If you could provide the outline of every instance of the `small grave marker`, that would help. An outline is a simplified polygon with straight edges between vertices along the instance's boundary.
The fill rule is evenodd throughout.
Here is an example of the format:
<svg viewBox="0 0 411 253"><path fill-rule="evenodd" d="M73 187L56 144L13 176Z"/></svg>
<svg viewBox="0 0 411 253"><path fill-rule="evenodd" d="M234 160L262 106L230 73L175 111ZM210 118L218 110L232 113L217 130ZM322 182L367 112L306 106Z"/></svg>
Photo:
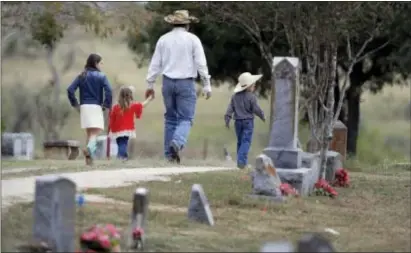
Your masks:
<svg viewBox="0 0 411 253"><path fill-rule="evenodd" d="M208 201L203 189L201 185L199 184L193 184L192 188L188 210L188 218L191 220L202 223L205 223L211 226L214 226L214 220Z"/></svg>
<svg viewBox="0 0 411 253"><path fill-rule="evenodd" d="M140 251L144 250L146 237L146 232L149 199L148 195L149 193L148 189L144 188L137 188L133 196L133 201L131 217L131 236L132 242L130 246L132 249L136 249Z"/></svg>
<svg viewBox="0 0 411 253"><path fill-rule="evenodd" d="M252 183L252 193L249 197L257 198L261 197L265 199L270 199L279 201L283 200L280 188L281 180L276 170L270 157L264 154L262 154L257 157L256 162L256 166L255 170L251 173Z"/></svg>
<svg viewBox="0 0 411 253"><path fill-rule="evenodd" d="M52 252L75 252L75 210L76 206L75 202L76 188L76 184L69 179L58 176L41 176L36 179L35 190L35 197L33 213L34 224L33 225L33 236L35 241L46 243L52 250Z"/></svg>

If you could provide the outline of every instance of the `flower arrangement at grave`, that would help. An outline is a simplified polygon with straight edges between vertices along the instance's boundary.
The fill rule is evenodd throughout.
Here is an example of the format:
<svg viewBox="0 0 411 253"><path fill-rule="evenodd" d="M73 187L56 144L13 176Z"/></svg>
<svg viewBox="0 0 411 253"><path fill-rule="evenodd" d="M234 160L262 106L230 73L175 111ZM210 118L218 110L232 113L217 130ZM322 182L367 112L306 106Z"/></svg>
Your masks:
<svg viewBox="0 0 411 253"><path fill-rule="evenodd" d="M350 181L347 169L341 168L337 170L335 174L335 179L333 183L334 186L339 187L349 187Z"/></svg>
<svg viewBox="0 0 411 253"><path fill-rule="evenodd" d="M323 196L336 197L338 194L336 190L324 179L319 179L315 185L315 189L314 192L316 195ZM335 175L335 180L331 184L335 187L349 187L350 181L349 177L348 172L346 169L342 168L336 170Z"/></svg>
<svg viewBox="0 0 411 253"><path fill-rule="evenodd" d="M115 226L111 224L105 225L96 225L90 228L81 234L80 239L81 250L79 252L83 253L86 252L120 252L120 240L121 236L118 230Z"/></svg>
<svg viewBox="0 0 411 253"><path fill-rule="evenodd" d="M289 184L287 183L283 183L280 185L280 189L283 196L293 196L298 197L299 195L297 190Z"/></svg>

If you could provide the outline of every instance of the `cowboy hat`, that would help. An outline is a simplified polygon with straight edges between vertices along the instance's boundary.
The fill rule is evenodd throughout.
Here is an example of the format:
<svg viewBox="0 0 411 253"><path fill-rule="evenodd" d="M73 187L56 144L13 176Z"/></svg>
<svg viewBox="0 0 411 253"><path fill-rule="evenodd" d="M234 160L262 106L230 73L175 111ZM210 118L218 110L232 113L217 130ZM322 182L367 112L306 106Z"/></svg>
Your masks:
<svg viewBox="0 0 411 253"><path fill-rule="evenodd" d="M262 76L261 74L259 75L252 75L252 74L248 72L243 72L238 78L238 82L234 90L234 93L237 93L247 89L249 87L259 80Z"/></svg>
<svg viewBox="0 0 411 253"><path fill-rule="evenodd" d="M199 19L193 16L190 16L188 10L176 10L173 14L167 15L169 16L164 17L165 22L172 24L181 24L198 23L199 21Z"/></svg>

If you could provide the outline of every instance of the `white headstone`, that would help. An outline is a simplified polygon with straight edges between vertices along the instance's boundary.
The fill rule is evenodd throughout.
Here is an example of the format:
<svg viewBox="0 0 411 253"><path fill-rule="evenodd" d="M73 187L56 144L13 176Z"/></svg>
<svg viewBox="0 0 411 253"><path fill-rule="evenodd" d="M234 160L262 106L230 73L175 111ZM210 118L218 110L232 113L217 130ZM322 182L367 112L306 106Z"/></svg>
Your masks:
<svg viewBox="0 0 411 253"><path fill-rule="evenodd" d="M19 160L32 160L34 155L34 136L30 133L2 133L2 156L6 156L12 157Z"/></svg>

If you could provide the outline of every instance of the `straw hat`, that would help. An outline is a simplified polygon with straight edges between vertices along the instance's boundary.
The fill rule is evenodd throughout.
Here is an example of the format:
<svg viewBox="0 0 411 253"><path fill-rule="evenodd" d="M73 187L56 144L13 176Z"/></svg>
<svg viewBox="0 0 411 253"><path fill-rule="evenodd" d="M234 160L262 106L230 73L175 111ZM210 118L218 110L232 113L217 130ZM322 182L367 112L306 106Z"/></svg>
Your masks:
<svg viewBox="0 0 411 253"><path fill-rule="evenodd" d="M172 24L181 24L198 23L199 21L199 19L193 16L190 16L188 10L176 10L173 14L167 15L169 16L164 17L165 22Z"/></svg>
<svg viewBox="0 0 411 253"><path fill-rule="evenodd" d="M247 89L249 87L258 81L262 76L261 74L259 75L252 75L252 74L248 72L245 72L241 74L238 79L238 82L234 90L234 93L237 93Z"/></svg>

